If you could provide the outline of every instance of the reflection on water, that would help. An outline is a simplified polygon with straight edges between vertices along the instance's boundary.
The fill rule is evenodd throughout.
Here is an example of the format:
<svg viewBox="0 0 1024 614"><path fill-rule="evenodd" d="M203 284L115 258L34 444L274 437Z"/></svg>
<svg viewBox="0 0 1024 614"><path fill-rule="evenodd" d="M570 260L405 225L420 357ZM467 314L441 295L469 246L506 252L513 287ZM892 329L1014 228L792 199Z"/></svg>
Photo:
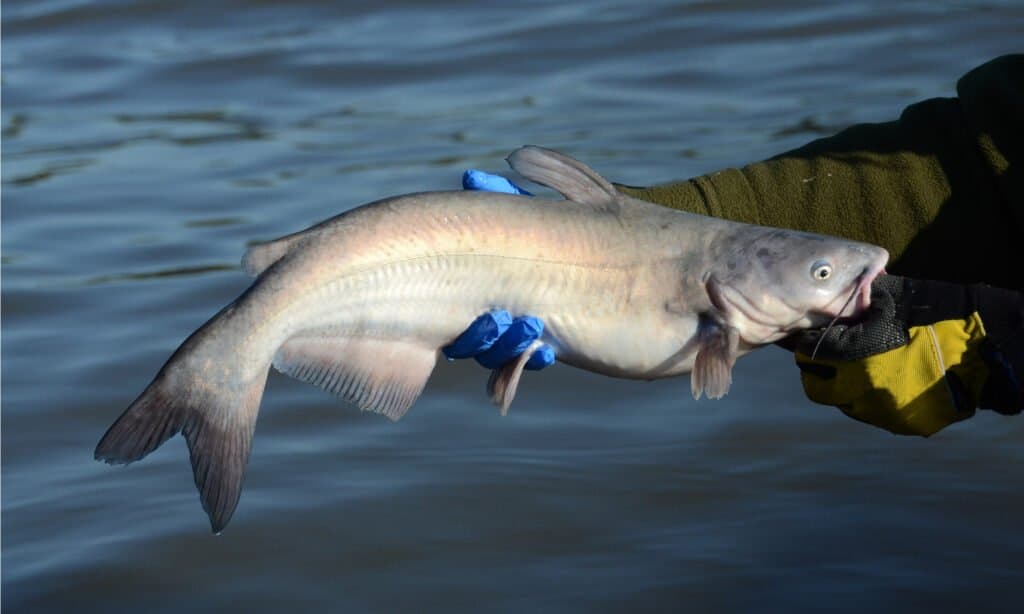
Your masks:
<svg viewBox="0 0 1024 614"><path fill-rule="evenodd" d="M194 276L208 273L235 270L240 270L240 265L215 264L207 265L160 270L106 275L93 277L86 280L86 285L99 285L125 281L142 281L168 277Z"/></svg>
<svg viewBox="0 0 1024 614"><path fill-rule="evenodd" d="M28 115L24 114L16 113L10 116L5 122L5 124L2 130L2 136L6 139L14 138L20 135L28 121Z"/></svg>
<svg viewBox="0 0 1024 614"><path fill-rule="evenodd" d="M487 374L472 364L441 364L416 408L398 424L360 413L316 389L272 373L268 381L241 506L226 534L212 538L198 503L183 441L177 437L140 464L116 469L91 461L94 443L184 338L250 283L237 264L247 245L297 230L362 203L401 192L456 188L463 168L504 169L503 156L526 142L564 149L615 181L642 186L764 158L856 122L889 120L918 98L952 95L956 78L981 61L1018 48L1024 8L1013 2L880 3L632 2L272 2L243 0L224 6L154 0L146 3L6 2L3 8L2 208L3 609L13 611L538 611L954 610L1008 610L1021 601L1023 421L983 414L926 442L892 437L805 400L789 355L770 347L739 362L733 392L721 402L692 402L685 379L647 383L616 381L561 366L526 376L510 416L499 418L482 393Z"/></svg>
<svg viewBox="0 0 1024 614"><path fill-rule="evenodd" d="M202 132L194 134L180 134L173 130L159 129L153 130L151 138L162 140L179 145L190 146L209 144L224 141L265 139L269 136L256 119L232 115L221 111L193 111L191 112L176 112L145 115L119 114L114 117L117 122L123 124L137 124L141 126L160 126L167 124L175 126L174 130L179 129L176 125L199 125Z"/></svg>
<svg viewBox="0 0 1024 614"><path fill-rule="evenodd" d="M242 217L220 217L214 218L188 220L183 225L188 228L213 228L223 226L232 226L246 223L246 219Z"/></svg>
<svg viewBox="0 0 1024 614"><path fill-rule="evenodd" d="M67 160L55 162L40 170L29 174L17 176L5 181L5 184L16 186L27 186L53 178L54 176L69 173L81 169L95 162L92 160L78 159L80 160Z"/></svg>
<svg viewBox="0 0 1024 614"><path fill-rule="evenodd" d="M836 133L846 127L845 125L824 125L812 116L807 116L794 123L780 128L773 133L771 137L779 138L805 134L810 135L826 136Z"/></svg>

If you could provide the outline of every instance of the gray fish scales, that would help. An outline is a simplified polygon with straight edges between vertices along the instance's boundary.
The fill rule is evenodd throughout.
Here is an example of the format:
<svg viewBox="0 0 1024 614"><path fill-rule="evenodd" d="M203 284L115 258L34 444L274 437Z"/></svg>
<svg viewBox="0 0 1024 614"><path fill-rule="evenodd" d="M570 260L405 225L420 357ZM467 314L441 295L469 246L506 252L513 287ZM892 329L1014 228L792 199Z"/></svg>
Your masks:
<svg viewBox="0 0 1024 614"><path fill-rule="evenodd" d="M256 279L249 289L189 337L98 443L95 457L113 464L139 460L179 431L186 437L200 498L216 533L224 528L237 506L261 397L270 365L290 376L320 386L365 409L399 420L421 394L440 354L480 313L499 308L544 319L543 342L552 346L561 362L616 378L655 379L691 372L692 396L722 397L731 385L731 369L738 356L805 328L820 327L833 318L854 316L868 306L871 282L889 259L883 248L818 235L735 223L673 210L630 198L580 162L551 150L525 146L508 157L511 166L523 176L563 193L565 201L469 191L410 194L368 204L286 237L251 248L242 263ZM518 360L492 373L487 389L504 414L514 397L524 365L538 341Z"/></svg>

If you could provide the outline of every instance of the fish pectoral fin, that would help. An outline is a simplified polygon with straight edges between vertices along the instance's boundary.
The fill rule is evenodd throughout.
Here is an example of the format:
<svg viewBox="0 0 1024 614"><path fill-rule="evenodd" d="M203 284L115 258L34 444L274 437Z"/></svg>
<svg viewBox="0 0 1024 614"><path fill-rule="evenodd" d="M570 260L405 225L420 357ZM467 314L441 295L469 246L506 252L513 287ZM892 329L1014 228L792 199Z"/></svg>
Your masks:
<svg viewBox="0 0 1024 614"><path fill-rule="evenodd" d="M581 162L558 152L537 146L525 146L518 149L508 156L507 161L513 170L532 181L556 190L568 199L584 204L589 204L617 211L620 195L617 190L605 179L596 172Z"/></svg>
<svg viewBox="0 0 1024 614"><path fill-rule="evenodd" d="M302 381L316 385L357 405L362 410L380 413L395 421L402 417L420 395L436 363L437 350L409 341L369 338L303 335L290 338L278 349L273 361L274 367L281 372Z"/></svg>
<svg viewBox="0 0 1024 614"><path fill-rule="evenodd" d="M534 352L545 344L537 339L521 354L514 360L509 362L500 368L492 371L487 384L487 391L493 403L500 408L501 415L505 416L515 396L522 373L527 363Z"/></svg>
<svg viewBox="0 0 1024 614"><path fill-rule="evenodd" d="M702 321L699 334L700 338L699 348L691 375L691 389L694 399L699 399L703 393L710 399L722 398L729 391L731 384L731 371L736 359L739 339L738 331L731 327Z"/></svg>

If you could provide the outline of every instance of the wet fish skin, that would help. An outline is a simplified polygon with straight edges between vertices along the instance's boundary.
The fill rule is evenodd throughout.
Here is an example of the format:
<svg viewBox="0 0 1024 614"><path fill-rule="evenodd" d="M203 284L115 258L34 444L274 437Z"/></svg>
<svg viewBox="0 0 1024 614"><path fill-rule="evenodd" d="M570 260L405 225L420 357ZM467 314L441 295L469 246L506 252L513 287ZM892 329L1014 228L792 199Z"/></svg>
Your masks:
<svg viewBox="0 0 1024 614"><path fill-rule="evenodd" d="M738 356L803 328L816 327L837 316L853 316L866 306L872 281L889 256L879 247L785 230L745 225L676 211L624 196L588 167L556 152L528 146L509 157L518 172L567 196L565 201L466 191L412 194L364 205L301 232L250 249L242 264L256 279L250 288L185 341L142 394L103 435L95 457L116 464L139 460L179 431L186 436L200 498L216 533L227 524L237 504L268 367L330 390L364 408L398 420L420 395L441 350L480 313L497 307L545 319L543 342L552 346L563 363L615 377L654 379L690 372L693 396L721 397L730 387L732 365ZM523 365L539 343L491 377L487 388L504 413L513 399ZM814 279L811 271L823 261L831 268L828 279Z"/></svg>

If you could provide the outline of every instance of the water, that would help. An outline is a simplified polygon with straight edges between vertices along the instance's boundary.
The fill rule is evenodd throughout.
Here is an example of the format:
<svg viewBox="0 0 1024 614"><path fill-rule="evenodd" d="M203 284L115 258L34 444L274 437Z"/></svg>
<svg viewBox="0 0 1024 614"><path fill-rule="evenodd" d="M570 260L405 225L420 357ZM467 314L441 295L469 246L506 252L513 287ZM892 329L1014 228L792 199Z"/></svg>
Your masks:
<svg viewBox="0 0 1024 614"><path fill-rule="evenodd" d="M196 498L183 441L177 437L137 466L112 468L91 460L93 445L184 337L248 285L237 264L247 242L278 236L372 199L402 192L456 187L464 167L503 170L502 157L525 142L565 149L618 182L641 184L685 177L766 157L854 122L891 119L916 99L952 95L956 78L989 58L1020 49L1024 12L1017 2L543 2L134 2L56 0L3 3L3 376L2 606L12 612L223 611L664 611L1010 609L1022 603L1024 421L983 414L925 441L894 437L805 400L789 356L773 347L740 361L733 392L722 402L692 402L685 378L648 384L607 379L563 367L528 375L510 415L503 419L485 402L485 372L469 364L442 365L411 415L397 424L347 408L317 389L271 375L240 508L225 534L213 538Z"/></svg>

